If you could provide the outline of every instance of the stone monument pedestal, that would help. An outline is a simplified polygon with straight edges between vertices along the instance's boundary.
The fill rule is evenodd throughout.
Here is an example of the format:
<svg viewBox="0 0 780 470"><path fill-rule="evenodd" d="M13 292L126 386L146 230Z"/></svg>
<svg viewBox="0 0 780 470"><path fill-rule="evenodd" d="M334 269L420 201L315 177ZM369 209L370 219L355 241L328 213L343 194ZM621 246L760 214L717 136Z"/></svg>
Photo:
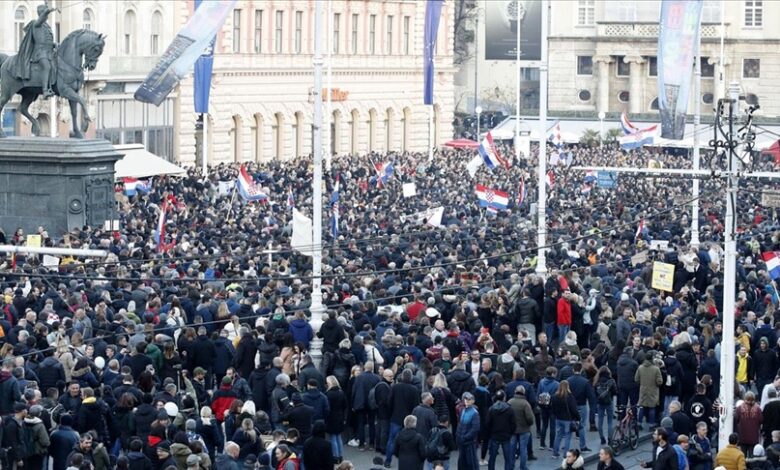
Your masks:
<svg viewBox="0 0 780 470"><path fill-rule="evenodd" d="M42 225L52 238L58 238L71 229L87 226L102 226L105 221L117 219L116 204L114 196L114 164L122 157L107 140L90 140L12 137L0 140L0 225L8 237L19 227L27 233L36 233L36 228Z"/></svg>

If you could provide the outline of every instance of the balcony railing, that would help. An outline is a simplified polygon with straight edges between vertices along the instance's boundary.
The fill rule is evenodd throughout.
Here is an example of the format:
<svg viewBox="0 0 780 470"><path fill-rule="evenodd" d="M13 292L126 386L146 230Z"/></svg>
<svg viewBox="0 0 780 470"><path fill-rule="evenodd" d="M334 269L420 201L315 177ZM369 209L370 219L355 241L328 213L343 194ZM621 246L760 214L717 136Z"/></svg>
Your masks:
<svg viewBox="0 0 780 470"><path fill-rule="evenodd" d="M657 38L659 31L659 23L619 22L597 22L597 35L601 37L630 38ZM703 24L701 27L701 38L718 38L720 29L719 25L711 24Z"/></svg>

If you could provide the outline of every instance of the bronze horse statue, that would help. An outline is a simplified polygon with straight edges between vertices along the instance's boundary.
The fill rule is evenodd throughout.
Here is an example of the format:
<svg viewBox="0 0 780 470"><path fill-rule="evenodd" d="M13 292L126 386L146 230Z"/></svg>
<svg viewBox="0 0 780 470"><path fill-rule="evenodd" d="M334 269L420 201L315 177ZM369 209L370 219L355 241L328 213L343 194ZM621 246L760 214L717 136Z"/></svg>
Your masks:
<svg viewBox="0 0 780 470"><path fill-rule="evenodd" d="M86 102L79 92L84 82L84 70L94 70L105 46L105 36L90 30L80 29L69 34L58 48L56 58L56 78L51 85L56 95L69 100L73 129L69 137L76 138L83 138L91 120L88 113ZM15 93L23 97L18 111L32 123L32 133L36 136L40 135L40 126L37 119L29 114L29 107L42 93L42 85L38 79L20 80L13 75L14 63L18 57L0 54L0 113ZM82 122L80 128L77 121L78 104L82 110ZM6 136L0 127L0 138ZM56 117L52 116L52 125L56 125L55 121ZM33 64L34 69L41 67L37 64Z"/></svg>

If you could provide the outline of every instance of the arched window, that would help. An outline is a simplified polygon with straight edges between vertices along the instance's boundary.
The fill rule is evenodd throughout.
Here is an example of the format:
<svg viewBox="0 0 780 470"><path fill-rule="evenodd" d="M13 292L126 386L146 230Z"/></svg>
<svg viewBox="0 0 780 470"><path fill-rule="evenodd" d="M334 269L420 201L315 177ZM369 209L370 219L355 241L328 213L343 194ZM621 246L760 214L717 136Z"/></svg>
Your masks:
<svg viewBox="0 0 780 470"><path fill-rule="evenodd" d="M242 140L241 123L241 119L239 115L234 115L232 121L232 125L229 134L231 145L231 153L234 162L238 162L242 161L241 155L242 151L241 144Z"/></svg>
<svg viewBox="0 0 780 470"><path fill-rule="evenodd" d="M263 125L264 123L262 115L256 113L251 127L252 133L252 158L257 162L261 162L263 159Z"/></svg>
<svg viewBox="0 0 780 470"><path fill-rule="evenodd" d="M93 23L94 19L92 10L90 8L86 8L83 12L83 16L82 21L83 25L83 29L90 30L92 30Z"/></svg>
<svg viewBox="0 0 780 470"><path fill-rule="evenodd" d="M135 44L136 32L136 16L135 11L129 10L125 12L124 21L123 51L125 55L131 55L135 53L136 48Z"/></svg>
<svg viewBox="0 0 780 470"><path fill-rule="evenodd" d="M371 109L369 112L369 120L368 125L369 123L368 150L370 152L376 150L376 146L375 137L376 133L377 113L375 109Z"/></svg>
<svg viewBox="0 0 780 470"><path fill-rule="evenodd" d="M402 149L404 152L409 151L409 139L411 123L411 111L408 107L403 109L402 126Z"/></svg>
<svg viewBox="0 0 780 470"><path fill-rule="evenodd" d="M284 152L284 132L283 128L284 124L284 116L280 113L276 113L274 117L273 126L272 124L274 158L281 159Z"/></svg>
<svg viewBox="0 0 780 470"><path fill-rule="evenodd" d="M15 50L19 50L24 33L24 29L27 19L27 11L25 7L20 6L16 10L14 15L15 33L16 31L15 40Z"/></svg>
<svg viewBox="0 0 780 470"><path fill-rule="evenodd" d="M357 154L358 152L359 123L359 112L354 108L351 113L350 130L350 154Z"/></svg>
<svg viewBox="0 0 780 470"><path fill-rule="evenodd" d="M150 51L152 55L156 55L160 54L160 46L163 27L163 20L162 15L159 11L155 11L152 16L151 27L151 38Z"/></svg>
<svg viewBox="0 0 780 470"><path fill-rule="evenodd" d="M393 122L394 118L394 112L392 108L388 108L386 111L385 127L386 133L386 137L385 148L387 152L393 149L395 137L394 132L394 126Z"/></svg>

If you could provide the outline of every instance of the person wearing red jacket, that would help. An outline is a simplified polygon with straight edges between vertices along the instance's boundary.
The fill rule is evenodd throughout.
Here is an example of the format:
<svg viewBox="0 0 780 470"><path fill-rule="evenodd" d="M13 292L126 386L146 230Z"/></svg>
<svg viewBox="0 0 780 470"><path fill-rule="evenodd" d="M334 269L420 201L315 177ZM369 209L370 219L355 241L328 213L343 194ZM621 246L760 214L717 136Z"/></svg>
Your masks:
<svg viewBox="0 0 780 470"><path fill-rule="evenodd" d="M560 341L563 341L571 327L572 323L572 309L570 299L570 293L567 289L557 301L557 315L558 337Z"/></svg>

